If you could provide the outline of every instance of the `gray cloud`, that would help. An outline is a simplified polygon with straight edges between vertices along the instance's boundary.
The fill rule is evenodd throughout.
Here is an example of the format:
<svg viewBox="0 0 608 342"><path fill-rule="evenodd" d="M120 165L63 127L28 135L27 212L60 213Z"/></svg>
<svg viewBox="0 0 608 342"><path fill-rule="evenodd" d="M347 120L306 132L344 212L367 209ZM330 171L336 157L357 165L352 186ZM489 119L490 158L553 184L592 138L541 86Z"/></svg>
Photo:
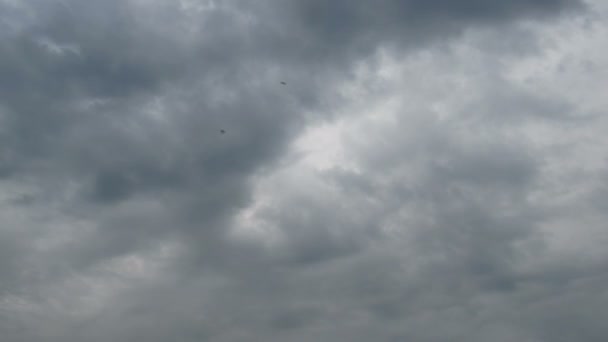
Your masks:
<svg viewBox="0 0 608 342"><path fill-rule="evenodd" d="M512 69L546 53L542 31L589 15L583 2L562 0L493 2L473 1L276 1L242 2L183 1L173 4L133 1L54 1L43 4L0 1L0 159L0 334L9 341L149 340L202 341L347 341L496 341L599 340L605 336L602 281L606 257L592 238L602 234L603 211L591 202L606 197L593 186L605 181L605 165L598 164L597 141L579 141L575 131L592 136L606 125L601 116L589 114L578 99L560 96L567 88L544 92L545 84L515 80ZM293 155L294 142L307 128L344 121L349 129L340 138L354 167L338 164L320 172ZM570 251L561 241L579 221L587 224ZM515 33L527 32L534 47L519 42ZM567 162L571 157L588 166L582 171ZM373 120L375 112L390 116L389 123ZM381 109L384 101L397 104L391 109ZM588 253L578 258L573 255L587 248ZM349 85L364 95L348 93Z"/></svg>

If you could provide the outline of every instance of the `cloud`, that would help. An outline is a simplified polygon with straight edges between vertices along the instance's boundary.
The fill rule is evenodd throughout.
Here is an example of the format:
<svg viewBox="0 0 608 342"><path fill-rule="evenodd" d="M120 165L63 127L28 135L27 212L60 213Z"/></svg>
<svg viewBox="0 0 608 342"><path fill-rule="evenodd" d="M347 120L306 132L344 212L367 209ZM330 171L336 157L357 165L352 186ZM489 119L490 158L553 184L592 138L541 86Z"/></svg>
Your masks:
<svg viewBox="0 0 608 342"><path fill-rule="evenodd" d="M605 25L592 19L606 15L600 4L566 0L493 2L471 1L268 1L251 2L181 1L169 4L152 1L53 1L42 4L0 1L0 182L0 334L10 341L146 340L157 341L402 340L431 341L556 341L579 329L578 340L595 341L606 335L602 325L603 243L605 156L599 137L606 127L601 93L580 86L592 82L601 88Z"/></svg>

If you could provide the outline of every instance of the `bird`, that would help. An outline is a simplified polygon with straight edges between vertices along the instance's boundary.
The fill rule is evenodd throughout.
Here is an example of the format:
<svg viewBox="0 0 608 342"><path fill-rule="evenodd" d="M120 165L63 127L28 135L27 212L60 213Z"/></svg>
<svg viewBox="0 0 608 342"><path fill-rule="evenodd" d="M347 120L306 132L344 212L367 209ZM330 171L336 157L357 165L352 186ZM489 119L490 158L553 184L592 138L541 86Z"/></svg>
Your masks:
<svg viewBox="0 0 608 342"><path fill-rule="evenodd" d="M286 85L286 82L283 81L279 82L283 85Z"/></svg>
<svg viewBox="0 0 608 342"><path fill-rule="evenodd" d="M225 130L223 129L221 129L220 132L221 134L225 134Z"/></svg>

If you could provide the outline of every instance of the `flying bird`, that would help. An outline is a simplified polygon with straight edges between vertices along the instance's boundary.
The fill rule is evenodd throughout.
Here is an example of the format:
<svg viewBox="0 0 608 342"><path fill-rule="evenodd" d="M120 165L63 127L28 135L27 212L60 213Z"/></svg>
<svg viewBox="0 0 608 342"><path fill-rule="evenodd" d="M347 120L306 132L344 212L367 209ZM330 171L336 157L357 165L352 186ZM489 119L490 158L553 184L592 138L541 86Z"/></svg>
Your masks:
<svg viewBox="0 0 608 342"><path fill-rule="evenodd" d="M279 82L283 85L286 85L286 82L283 81Z"/></svg>
<svg viewBox="0 0 608 342"><path fill-rule="evenodd" d="M225 134L225 130L223 129L221 129L220 132L221 134Z"/></svg>

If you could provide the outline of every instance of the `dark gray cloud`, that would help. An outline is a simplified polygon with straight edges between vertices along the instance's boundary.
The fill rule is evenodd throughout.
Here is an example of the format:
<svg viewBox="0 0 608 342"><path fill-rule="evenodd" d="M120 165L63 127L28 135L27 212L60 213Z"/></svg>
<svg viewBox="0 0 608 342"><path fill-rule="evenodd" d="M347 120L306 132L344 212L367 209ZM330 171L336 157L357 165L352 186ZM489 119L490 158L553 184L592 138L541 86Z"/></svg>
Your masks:
<svg viewBox="0 0 608 342"><path fill-rule="evenodd" d="M593 137L606 122L563 88L550 89L551 82L535 80L560 75L556 70L533 72L535 57L551 68L546 28L577 26L577 19L604 13L575 0L445 1L184 1L170 3L113 1L0 2L0 334L11 341L166 341L347 341L508 341L599 340L607 334L601 324L605 254L597 249L605 216L595 202L604 197L605 166L596 160L604 156ZM345 146L348 162L319 171L292 153L295 140L311 126L344 122L349 131L336 140ZM574 238L567 232L584 221L585 230ZM528 33L523 44L516 33ZM566 72L565 81L577 81Z"/></svg>

